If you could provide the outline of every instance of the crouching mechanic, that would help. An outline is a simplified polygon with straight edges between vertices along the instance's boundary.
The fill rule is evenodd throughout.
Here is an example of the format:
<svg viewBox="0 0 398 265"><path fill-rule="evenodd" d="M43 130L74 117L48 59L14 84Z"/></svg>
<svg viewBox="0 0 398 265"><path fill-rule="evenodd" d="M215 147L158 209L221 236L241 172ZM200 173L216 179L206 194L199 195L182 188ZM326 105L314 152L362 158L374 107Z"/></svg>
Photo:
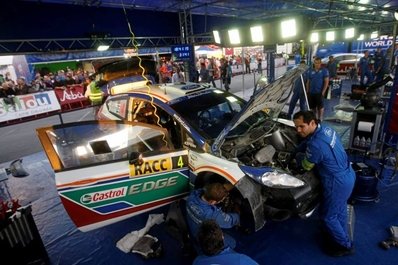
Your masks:
<svg viewBox="0 0 398 265"><path fill-rule="evenodd" d="M258 263L246 255L234 251L228 247L224 247L223 233L218 224L213 220L204 220L199 228L198 235L198 239L203 255L200 255L194 260L193 265L223 264L234 265L258 265Z"/></svg>
<svg viewBox="0 0 398 265"><path fill-rule="evenodd" d="M199 189L192 191L188 198L186 203L187 217L187 221L190 233L196 240L200 225L205 220L215 220L219 226L224 229L232 228L240 223L240 217L238 213L231 212L231 213L224 212L217 204L223 201L228 195L228 190L220 183L208 183L203 189ZM224 240L225 246L234 249L236 245L235 240L229 235L224 233ZM196 241L194 245L198 245Z"/></svg>
<svg viewBox="0 0 398 265"><path fill-rule="evenodd" d="M347 202L353 189L355 181L355 174L348 159L347 155L336 132L330 128L319 125L315 115L312 111L299 111L292 117L298 134L306 140L300 146L305 148L305 154L302 160L298 161L305 170L311 170L315 165L319 173L323 189L323 196L320 209L320 217L324 224L326 229L327 242L325 251L330 255L335 256L340 256L353 254L353 245L348 232L348 223Z"/></svg>

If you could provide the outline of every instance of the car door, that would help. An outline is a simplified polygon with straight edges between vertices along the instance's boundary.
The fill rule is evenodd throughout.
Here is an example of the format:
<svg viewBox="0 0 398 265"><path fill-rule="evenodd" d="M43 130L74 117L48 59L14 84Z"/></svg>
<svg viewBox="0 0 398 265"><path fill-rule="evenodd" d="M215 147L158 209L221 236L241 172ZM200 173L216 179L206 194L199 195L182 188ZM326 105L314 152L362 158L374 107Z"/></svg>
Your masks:
<svg viewBox="0 0 398 265"><path fill-rule="evenodd" d="M187 150L176 150L170 142L165 129L141 123L133 123L117 121L88 121L54 126L37 129L39 139L55 173L56 187L64 207L72 220L80 230L87 231L107 225L170 203L186 195L190 190L187 154Z"/></svg>

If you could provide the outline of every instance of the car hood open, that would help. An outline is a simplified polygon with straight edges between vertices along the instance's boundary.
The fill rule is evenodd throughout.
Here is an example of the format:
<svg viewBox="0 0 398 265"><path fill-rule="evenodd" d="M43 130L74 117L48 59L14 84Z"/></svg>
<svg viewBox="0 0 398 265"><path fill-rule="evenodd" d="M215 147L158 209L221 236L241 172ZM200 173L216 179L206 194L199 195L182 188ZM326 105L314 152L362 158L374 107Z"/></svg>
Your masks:
<svg viewBox="0 0 398 265"><path fill-rule="evenodd" d="M238 114L235 115L216 139L212 146L212 152L218 153L219 150L229 132L253 114L260 111L265 111L271 119L276 119L289 98L295 82L308 68L308 66L300 65L288 71L284 75L268 85L258 85L256 94L251 98Z"/></svg>

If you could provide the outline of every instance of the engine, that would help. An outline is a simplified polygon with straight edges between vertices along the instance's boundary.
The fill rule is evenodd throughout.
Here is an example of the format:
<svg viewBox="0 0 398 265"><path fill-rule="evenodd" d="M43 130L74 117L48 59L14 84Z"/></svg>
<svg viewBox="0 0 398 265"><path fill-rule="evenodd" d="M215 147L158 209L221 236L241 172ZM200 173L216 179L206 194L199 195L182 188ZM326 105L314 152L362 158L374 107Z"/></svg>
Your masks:
<svg viewBox="0 0 398 265"><path fill-rule="evenodd" d="M257 128L244 135L231 139L227 139L222 146L222 155L228 159L233 160L237 160L241 163L250 166L257 167L266 166L279 167L287 170L288 164L295 149L299 141L294 128L289 126L277 123L273 123L271 127L269 125Z"/></svg>

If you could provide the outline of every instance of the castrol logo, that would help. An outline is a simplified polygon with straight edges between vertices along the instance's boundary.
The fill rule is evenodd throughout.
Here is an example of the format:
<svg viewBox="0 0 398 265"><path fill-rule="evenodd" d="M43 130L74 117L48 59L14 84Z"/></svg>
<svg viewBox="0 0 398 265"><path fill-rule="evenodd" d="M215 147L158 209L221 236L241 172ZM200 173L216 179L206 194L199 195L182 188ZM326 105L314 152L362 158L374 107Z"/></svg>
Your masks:
<svg viewBox="0 0 398 265"><path fill-rule="evenodd" d="M83 204L87 204L96 203L108 200L119 198L126 196L127 192L127 187L120 187L120 188L105 190L92 193L85 194L81 196L80 201Z"/></svg>

